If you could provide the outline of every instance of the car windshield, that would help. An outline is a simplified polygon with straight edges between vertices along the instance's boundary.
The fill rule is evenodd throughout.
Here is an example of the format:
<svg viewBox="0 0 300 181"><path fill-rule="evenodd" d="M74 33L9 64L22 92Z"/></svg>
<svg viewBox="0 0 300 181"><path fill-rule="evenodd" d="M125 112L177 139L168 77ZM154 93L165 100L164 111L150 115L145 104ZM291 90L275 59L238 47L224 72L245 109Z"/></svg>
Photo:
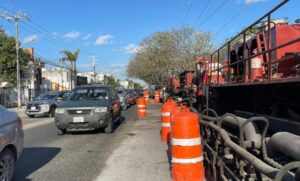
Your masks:
<svg viewBox="0 0 300 181"><path fill-rule="evenodd" d="M125 91L122 90L117 90L117 94L121 94Z"/></svg>
<svg viewBox="0 0 300 181"><path fill-rule="evenodd" d="M69 100L72 101L90 100L95 100L108 99L108 93L107 89L103 88L79 88L72 91L69 96Z"/></svg>
<svg viewBox="0 0 300 181"><path fill-rule="evenodd" d="M56 98L58 94L44 93L46 94L42 94L35 99L37 100L50 100Z"/></svg>

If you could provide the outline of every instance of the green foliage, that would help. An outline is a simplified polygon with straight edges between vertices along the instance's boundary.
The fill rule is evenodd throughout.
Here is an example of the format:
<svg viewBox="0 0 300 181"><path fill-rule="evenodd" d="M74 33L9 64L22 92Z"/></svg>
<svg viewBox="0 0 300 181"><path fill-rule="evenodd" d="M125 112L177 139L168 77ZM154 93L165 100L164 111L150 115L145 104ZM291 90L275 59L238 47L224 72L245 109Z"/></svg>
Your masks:
<svg viewBox="0 0 300 181"><path fill-rule="evenodd" d="M134 85L133 86L134 90L142 90L143 87L141 87L143 86L138 83L134 82Z"/></svg>
<svg viewBox="0 0 300 181"><path fill-rule="evenodd" d="M67 61L69 62L69 67L71 68L72 72L71 78L72 84L72 88L74 88L76 86L77 82L76 74L77 70L76 66L76 62L78 58L80 51L81 50L77 49L73 52L75 53L69 52L71 51L65 50L61 51L61 53L65 56L61 59L61 63L62 61L63 63Z"/></svg>
<svg viewBox="0 0 300 181"><path fill-rule="evenodd" d="M107 84L112 86L113 88L117 88L121 86L120 82L117 78L116 80L113 76L106 76Z"/></svg>
<svg viewBox="0 0 300 181"><path fill-rule="evenodd" d="M188 70L195 69L195 65L194 58L195 55L205 55L209 54L212 48L212 38L210 32L203 32L197 31L190 27L182 27L177 29L173 29L169 31L163 32L157 32L146 38L140 43L140 49L136 55L132 58L128 65L127 69L127 73L129 77L139 78L143 80L149 84L161 85L166 76L173 74L178 74L184 70Z"/></svg>
<svg viewBox="0 0 300 181"><path fill-rule="evenodd" d="M4 30L0 28L0 82L8 82L14 85L16 85L16 59L16 55L15 38L7 35ZM24 71L25 67L30 59L30 55L21 49L19 49L20 66L21 76Z"/></svg>

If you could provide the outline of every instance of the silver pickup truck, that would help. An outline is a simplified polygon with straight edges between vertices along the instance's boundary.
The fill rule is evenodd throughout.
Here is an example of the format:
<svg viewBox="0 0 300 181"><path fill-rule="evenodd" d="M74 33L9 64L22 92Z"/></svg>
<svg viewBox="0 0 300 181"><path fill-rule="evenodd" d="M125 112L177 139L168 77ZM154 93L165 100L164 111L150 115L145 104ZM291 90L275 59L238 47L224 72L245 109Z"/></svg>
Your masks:
<svg viewBox="0 0 300 181"><path fill-rule="evenodd" d="M68 92L69 91L52 91L42 94L36 98L32 101L28 102L27 106L26 107L26 115L31 118L37 116L45 116L50 115L48 116L54 117L55 114L55 110L58 105L66 96Z"/></svg>

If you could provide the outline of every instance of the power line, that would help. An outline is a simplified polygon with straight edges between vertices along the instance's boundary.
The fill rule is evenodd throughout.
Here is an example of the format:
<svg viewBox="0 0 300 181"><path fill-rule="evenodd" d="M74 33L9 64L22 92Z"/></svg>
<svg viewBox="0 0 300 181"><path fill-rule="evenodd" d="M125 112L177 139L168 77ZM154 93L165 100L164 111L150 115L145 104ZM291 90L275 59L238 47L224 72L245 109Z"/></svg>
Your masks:
<svg viewBox="0 0 300 181"><path fill-rule="evenodd" d="M228 2L228 0L224 0L223 3L222 3L212 12L196 27L197 29L202 25L205 23L215 14Z"/></svg>
<svg viewBox="0 0 300 181"><path fill-rule="evenodd" d="M69 50L75 49L78 47L66 41L62 38L55 36L45 28L40 25L32 20L32 18L31 17L30 22L29 26L27 23L21 23L28 28L25 28L32 33L36 33L34 31L39 32L40 33L43 35L44 39L48 39L45 41L51 41L53 42L51 43L56 42L54 43L60 47L61 47L65 48ZM81 48L81 53L86 54L96 54L98 53L87 51ZM0 8L5 10L9 12L14 12L2 6L0 6ZM32 31L31 31L27 29L32 29Z"/></svg>
<svg viewBox="0 0 300 181"><path fill-rule="evenodd" d="M216 33L216 37L218 37L220 32L230 24L243 12L244 12L244 10L249 6L246 5L242 7L233 17L220 28Z"/></svg>
<svg viewBox="0 0 300 181"><path fill-rule="evenodd" d="M191 0L191 1L188 8L186 13L185 14L182 24L184 24L188 15L189 15L193 2L193 0Z"/></svg>
<svg viewBox="0 0 300 181"><path fill-rule="evenodd" d="M204 7L197 18L193 26L193 28L196 26L202 17L204 13L208 7L211 1L212 3L212 0L211 0L207 0L205 5L204 6Z"/></svg>

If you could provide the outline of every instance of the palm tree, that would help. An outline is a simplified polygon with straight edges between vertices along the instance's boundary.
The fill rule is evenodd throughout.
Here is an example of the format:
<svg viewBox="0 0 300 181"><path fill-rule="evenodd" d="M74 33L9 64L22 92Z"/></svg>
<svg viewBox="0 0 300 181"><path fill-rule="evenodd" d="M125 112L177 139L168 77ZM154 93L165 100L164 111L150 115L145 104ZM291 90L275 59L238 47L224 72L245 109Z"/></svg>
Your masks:
<svg viewBox="0 0 300 181"><path fill-rule="evenodd" d="M71 51L65 50L61 51L62 55L63 53L63 58L61 60L62 64L63 63L67 61L69 62L69 66L72 71L70 75L71 85L71 89L75 88L75 87L77 83L77 75L76 66L76 62L78 58L80 50L78 49L77 49L73 52L75 53L69 52Z"/></svg>

